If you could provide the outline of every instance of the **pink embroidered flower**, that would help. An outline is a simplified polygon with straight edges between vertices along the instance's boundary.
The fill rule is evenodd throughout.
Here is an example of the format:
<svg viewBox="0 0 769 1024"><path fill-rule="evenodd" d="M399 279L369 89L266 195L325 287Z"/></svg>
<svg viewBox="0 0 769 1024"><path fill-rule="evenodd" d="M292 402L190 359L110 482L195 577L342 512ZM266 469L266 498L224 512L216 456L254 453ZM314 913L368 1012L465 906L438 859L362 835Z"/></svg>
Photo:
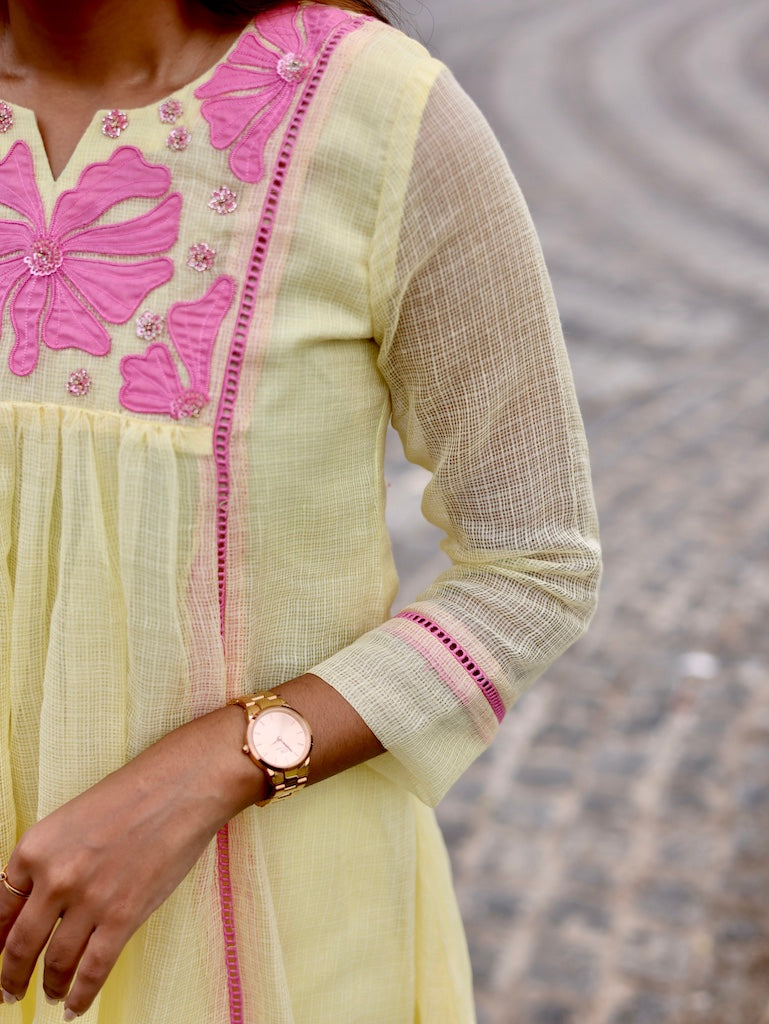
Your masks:
<svg viewBox="0 0 769 1024"><path fill-rule="evenodd" d="M167 322L170 338L189 376L190 387L183 386L169 347L162 343L152 343L142 355L128 355L121 360L120 369L125 382L118 397L124 408L134 412L166 414L177 420L197 417L210 400L209 390L212 354L221 325L232 304L235 288L233 278L221 275L202 298L193 302L174 304L169 311Z"/></svg>
<svg viewBox="0 0 769 1024"><path fill-rule="evenodd" d="M212 268L216 255L216 251L205 242L201 242L192 245L188 252L187 266L192 269L198 272L206 272Z"/></svg>
<svg viewBox="0 0 769 1024"><path fill-rule="evenodd" d="M69 393L76 397L82 397L88 394L91 388L92 380L90 375L87 370L82 368L72 372L69 376L67 384L67 389Z"/></svg>
<svg viewBox="0 0 769 1024"><path fill-rule="evenodd" d="M178 192L166 195L172 181L165 166L148 164L135 147L119 147L107 162L92 164L83 171L75 188L61 194L47 223L40 195L35 182L33 160L27 143L16 142L0 165L0 205L15 211L22 219L0 220L0 315L8 304L15 338L8 362L12 371L21 377L34 371L41 342L51 349L75 348L93 355L106 355L112 342L104 324L126 323L151 291L170 280L174 270L171 260L157 256L176 243L182 199ZM120 222L98 223L115 205L130 199L162 199L144 214ZM138 261L125 257L154 257Z"/></svg>
<svg viewBox="0 0 769 1024"><path fill-rule="evenodd" d="M182 151L188 148L191 138L191 134L185 126L177 126L170 131L166 139L166 146L173 151Z"/></svg>
<svg viewBox="0 0 769 1024"><path fill-rule="evenodd" d="M176 99L169 99L160 104L158 111L160 121L165 124L175 124L182 115L183 111L182 103Z"/></svg>
<svg viewBox="0 0 769 1024"><path fill-rule="evenodd" d="M231 170L242 181L259 182L264 174L264 153L267 142L283 121L297 97L301 85L333 31L343 23L354 24L348 13L323 5L317 4L304 7L284 5L261 14L255 20L255 31L245 34L225 63L219 65L211 79L196 90L195 95L204 101L201 110L210 127L211 144L218 150L232 148L229 159Z"/></svg>
<svg viewBox="0 0 769 1024"><path fill-rule="evenodd" d="M4 134L8 132L13 125L14 121L14 116L12 108L5 101L0 101L0 133Z"/></svg>
<svg viewBox="0 0 769 1024"><path fill-rule="evenodd" d="M238 200L237 194L226 186L222 186L218 189L214 190L208 203L208 207L216 213L220 215L227 215L237 210Z"/></svg>
<svg viewBox="0 0 769 1024"><path fill-rule="evenodd" d="M164 326L164 322L163 317L149 310L145 310L136 320L136 334L138 338L148 342L156 341L163 334Z"/></svg>
<svg viewBox="0 0 769 1024"><path fill-rule="evenodd" d="M124 112L117 109L113 109L106 114L102 119L101 131L106 136L113 139L118 138L128 125L128 117Z"/></svg>

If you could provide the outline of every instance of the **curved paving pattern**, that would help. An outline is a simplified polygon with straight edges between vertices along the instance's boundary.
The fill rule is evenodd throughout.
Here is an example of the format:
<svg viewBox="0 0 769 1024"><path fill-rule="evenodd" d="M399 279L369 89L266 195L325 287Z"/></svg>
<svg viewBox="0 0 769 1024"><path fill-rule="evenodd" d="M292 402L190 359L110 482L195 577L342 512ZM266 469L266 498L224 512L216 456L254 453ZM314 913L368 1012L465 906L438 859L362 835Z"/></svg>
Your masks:
<svg viewBox="0 0 769 1024"><path fill-rule="evenodd" d="M540 0L434 0L431 46L449 63L494 124L533 210L559 300L591 445L607 563L602 603L592 630L511 712L495 745L453 790L439 811L451 850L474 961L480 1024L769 1024L769 244L769 8L764 0ZM441 564L430 529L413 526L423 478L391 455L391 516L407 599ZM422 9L418 22L430 36L430 17Z"/></svg>

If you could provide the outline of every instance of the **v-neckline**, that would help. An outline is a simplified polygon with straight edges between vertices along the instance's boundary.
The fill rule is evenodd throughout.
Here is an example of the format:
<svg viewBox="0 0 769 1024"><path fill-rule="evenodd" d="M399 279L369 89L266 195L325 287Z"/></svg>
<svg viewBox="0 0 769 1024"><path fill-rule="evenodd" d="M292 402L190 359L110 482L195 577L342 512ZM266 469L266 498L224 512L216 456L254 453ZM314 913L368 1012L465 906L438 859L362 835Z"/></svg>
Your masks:
<svg viewBox="0 0 769 1024"><path fill-rule="evenodd" d="M179 99L187 112L189 101L194 92L212 76L220 65L226 62L244 37L254 27L252 18L213 64L192 80L172 91L164 93L145 105L133 108L104 107L95 111L86 127L80 135L58 175L54 176L39 124L36 111L17 102L0 97L0 101L6 102L13 112L26 122L25 128L33 133L42 155L36 172L45 174L48 189L55 193L60 193L63 181L71 178L70 169L78 166L80 152L86 146L95 133L100 133L103 119L115 109L126 116L129 125L145 122L149 114L157 118L158 107L168 99ZM126 131L125 144L130 144L130 137ZM191 124L187 116L186 123L189 128ZM169 121L168 128L174 127Z"/></svg>

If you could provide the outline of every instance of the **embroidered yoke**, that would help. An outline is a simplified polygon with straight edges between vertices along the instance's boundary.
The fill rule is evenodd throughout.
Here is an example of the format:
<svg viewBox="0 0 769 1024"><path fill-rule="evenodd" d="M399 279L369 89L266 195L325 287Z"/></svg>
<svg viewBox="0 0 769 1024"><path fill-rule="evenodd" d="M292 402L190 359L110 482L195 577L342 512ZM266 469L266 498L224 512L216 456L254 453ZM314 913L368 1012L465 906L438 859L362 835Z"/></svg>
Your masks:
<svg viewBox="0 0 769 1024"><path fill-rule="evenodd" d="M588 623L598 582L598 548L583 432L542 255L520 195L486 124L443 66L395 29L324 5L289 3L256 19L214 69L158 105L98 113L59 179L54 182L32 112L0 102L0 736L0 861L5 862L22 831L177 726L238 696L312 670L338 689L371 726L389 753L278 805L246 811L223 830L180 887L133 938L85 1022L97 1024L467 1024L474 1019L466 950L432 805L492 739L507 708ZM408 608L390 617L397 583L384 521L383 448L391 416L410 459L431 471L423 512L444 530L452 565ZM8 1024L52 1024L61 1014L44 1002L38 983L22 1003L3 1009Z"/></svg>

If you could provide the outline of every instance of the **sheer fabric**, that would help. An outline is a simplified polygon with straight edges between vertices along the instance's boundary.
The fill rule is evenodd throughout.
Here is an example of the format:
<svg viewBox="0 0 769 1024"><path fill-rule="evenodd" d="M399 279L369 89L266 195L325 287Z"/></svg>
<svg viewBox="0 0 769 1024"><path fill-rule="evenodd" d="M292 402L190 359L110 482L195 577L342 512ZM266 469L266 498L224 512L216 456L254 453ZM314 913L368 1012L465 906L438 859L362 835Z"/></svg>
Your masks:
<svg viewBox="0 0 769 1024"><path fill-rule="evenodd" d="M242 36L245 52L275 52L298 31L308 70L279 123L264 131L264 177L229 156L247 135L221 146L212 110L259 112L259 93L202 109L218 68L178 93L190 146L172 151L156 107L128 112L128 127L118 140L102 134L98 115L59 182L52 182L32 113L15 109L14 131L0 137L3 161L20 141L29 149L46 218L86 168L105 165L120 146L134 146L150 168L168 168L167 194L182 195L178 232L140 250L148 260L170 259L174 273L136 306L173 322L175 304L205 305L212 281L230 277L236 292L210 342L209 382L180 339L138 340L136 319L94 314L111 339L107 352L59 346L50 322L40 319L36 369L20 375L5 360L21 329L19 292L6 292L0 384L0 724L0 859L6 859L25 828L175 727L233 697L313 670L339 689L387 746L389 753L280 805L246 811L230 824L226 860L215 842L176 892L134 937L86 1021L90 1024L294 1024L471 1023L473 1015L469 965L444 849L430 807L493 738L501 713L589 622L598 580L598 549L584 438L543 259L522 200L488 127L447 71L419 46L389 27L309 4L289 5ZM435 580L405 617L390 617L397 585L384 518L384 437L391 414L408 456L432 472L424 513L445 530L454 568ZM34 986L21 1005L4 1008L8 1024L51 1024L61 1017ZM154 185L103 214L104 225L147 215L163 200ZM221 918L225 896L233 914L239 974L234 978ZM205 243L216 255L209 272L189 268L190 248ZM221 216L208 202L223 187L237 194L237 208ZM86 370L92 386L81 395L66 386L72 371ZM113 256L118 267L137 261L138 244ZM14 226L0 228L0 247L22 236ZM7 221L22 221L23 213L5 206Z"/></svg>

